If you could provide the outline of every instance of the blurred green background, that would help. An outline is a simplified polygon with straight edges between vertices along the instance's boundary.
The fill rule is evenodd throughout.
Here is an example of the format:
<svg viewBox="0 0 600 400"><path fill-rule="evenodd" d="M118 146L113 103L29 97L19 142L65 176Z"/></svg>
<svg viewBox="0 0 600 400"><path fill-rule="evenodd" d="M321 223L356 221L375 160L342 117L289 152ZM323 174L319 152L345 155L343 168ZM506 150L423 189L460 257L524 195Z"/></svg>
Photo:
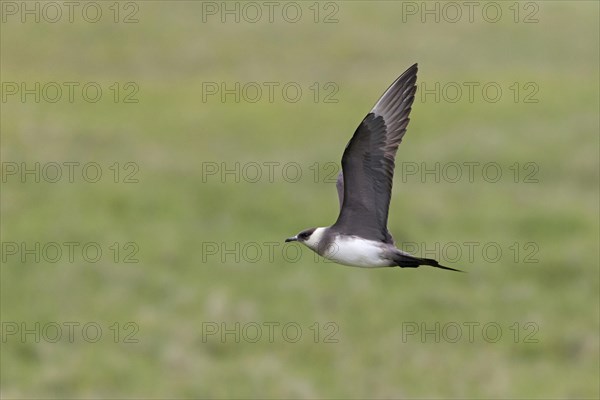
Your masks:
<svg viewBox="0 0 600 400"><path fill-rule="evenodd" d="M72 23L61 1L63 16L54 24L55 11L39 3L41 22L28 15L22 23L23 3L1 2L1 398L599 398L599 6L597 2L496 2L502 13L497 23L493 8L482 14L485 3L477 3L472 20L461 2L461 18L445 2L278 2L269 21L268 8L262 3L167 1L99 2L101 20L90 23L82 15L83 3L74 10ZM334 184L325 181L331 162L337 162L357 124L391 82L415 61L420 66L418 83L428 89L451 82L466 89L454 103L454 92L417 97L397 162L439 164L481 162L501 166L502 179L486 182L478 168L473 182L410 176L404 182L397 168L389 228L398 243L421 243L416 253L458 242L463 254L451 263L441 250L432 255L469 273L459 274L423 267L416 270L347 268L317 259L298 244L283 245L283 239L309 227L330 225L338 214ZM96 183L87 182L76 167L73 183L64 176L56 182L49 163L77 162L99 165L103 177ZM253 82L265 89L264 82L276 82L273 101L265 90L255 103L252 83L237 103L234 95L208 95L205 89L225 82L229 88ZM273 179L247 180L254 164L275 163ZM77 82L72 103L66 90L55 104L52 83ZM85 101L81 88L92 81L103 90L99 102ZM291 82L303 90L298 102L285 101L280 88ZM241 164L238 183L235 175L208 175L208 168ZM98 262L87 262L80 250L88 242L103 250ZM503 93L495 103L481 96L481 86L493 82ZM301 167L302 178L293 182L281 173L287 162ZM503 254L491 261L480 250L492 242ZM33 89L40 82L40 102L33 93L21 98L21 82ZM23 180L20 170L39 164L40 182L30 173ZM472 102L463 82L478 82ZM65 253L65 243L76 243L73 261ZM222 9L240 9L240 22ZM439 23L423 7L438 8ZM51 244L58 243L64 254L54 257ZM13 245L34 249L34 253L15 252ZM478 243L472 258L464 243ZM65 323L76 323L71 341ZM95 7L84 16L93 21ZM54 341L57 324L63 335ZM523 176L534 171L534 183ZM513 164L521 172L516 183Z"/></svg>

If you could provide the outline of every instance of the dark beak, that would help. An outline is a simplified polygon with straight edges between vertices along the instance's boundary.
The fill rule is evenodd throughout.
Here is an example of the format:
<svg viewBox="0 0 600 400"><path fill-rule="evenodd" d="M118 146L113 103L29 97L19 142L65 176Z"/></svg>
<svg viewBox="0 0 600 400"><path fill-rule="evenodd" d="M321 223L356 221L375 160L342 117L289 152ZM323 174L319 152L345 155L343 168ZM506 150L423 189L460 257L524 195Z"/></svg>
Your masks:
<svg viewBox="0 0 600 400"><path fill-rule="evenodd" d="M298 240L297 236L295 236L285 239L286 244L288 242L298 241Z"/></svg>

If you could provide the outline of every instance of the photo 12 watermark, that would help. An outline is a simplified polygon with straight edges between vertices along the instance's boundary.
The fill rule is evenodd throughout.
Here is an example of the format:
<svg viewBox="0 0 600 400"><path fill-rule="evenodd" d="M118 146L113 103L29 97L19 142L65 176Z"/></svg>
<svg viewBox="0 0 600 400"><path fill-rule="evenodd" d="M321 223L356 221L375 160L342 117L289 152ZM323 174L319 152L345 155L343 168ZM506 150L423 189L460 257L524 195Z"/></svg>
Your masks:
<svg viewBox="0 0 600 400"><path fill-rule="evenodd" d="M294 24L302 22L311 22L317 24L339 24L340 2L326 1L242 1L201 1L201 23L220 23L224 24L231 23L244 23L248 24L265 23L271 24L276 23L285 23Z"/></svg>
<svg viewBox="0 0 600 400"><path fill-rule="evenodd" d="M404 321L401 326L401 339L402 343L473 343L477 342L496 343L508 340L514 343L536 344L540 342L537 336L539 329L539 325L535 322L523 322L503 323L492 321L481 322L475 321L455 322L457 321L442 322L438 321L434 322L426 322Z"/></svg>
<svg viewBox="0 0 600 400"><path fill-rule="evenodd" d="M228 103L256 103L260 102L267 103L283 102L288 103L297 103L303 100L318 103L339 103L338 99L339 85L334 82L314 82L307 84L291 81L282 82L274 81L254 81L246 82L234 81L230 82L220 81L204 81L201 86L201 99L202 103L214 102Z"/></svg>
<svg viewBox="0 0 600 400"><path fill-rule="evenodd" d="M45 242L37 241L32 242L20 241L2 241L0 246L1 250L0 258L3 263L20 263L37 264L42 263L46 264L67 263L71 264L78 263L94 264L103 261L118 264L136 264L140 262L137 257L141 247L135 241L104 243L92 241L66 241L62 242L52 241Z"/></svg>
<svg viewBox="0 0 600 400"><path fill-rule="evenodd" d="M404 24L408 22L431 23L486 23L493 24L505 21L517 24L529 24L540 23L540 3L531 1L401 1L401 20Z"/></svg>
<svg viewBox="0 0 600 400"><path fill-rule="evenodd" d="M444 82L437 81L433 82L424 81L418 83L417 97L421 103L433 102L434 103L457 103L461 102L476 103L497 103L504 101L525 104L536 104L540 102L539 96L540 88L539 83L532 81L503 83L503 82L488 81L484 82L478 81L466 81L458 82L456 81Z"/></svg>
<svg viewBox="0 0 600 400"><path fill-rule="evenodd" d="M235 322L231 323L210 321L212 322L202 322L201 331L202 343L214 342L225 343L274 343L278 342L289 343L297 343L303 341L310 341L313 343L339 343L338 333L340 329L337 323L333 322L315 322L309 325L304 325L297 322L289 321L284 323L276 322Z"/></svg>
<svg viewBox="0 0 600 400"><path fill-rule="evenodd" d="M140 3L133 1L1 1L0 6L0 19L3 24L11 24L44 23L48 24L65 23L71 24L81 22L93 24L107 21L112 23L135 24L139 22Z"/></svg>
<svg viewBox="0 0 600 400"><path fill-rule="evenodd" d="M92 183L105 182L131 184L135 184L139 183L139 179L138 175L140 168L136 162L131 161L104 163L100 163L93 161L84 162L76 161L21 162L9 161L1 162L1 183L49 183L53 184L62 183Z"/></svg>
<svg viewBox="0 0 600 400"><path fill-rule="evenodd" d="M504 262L511 262L515 264L535 264L539 263L540 247L538 243L533 241L523 242L502 243L494 241L432 242L415 242L406 241L397 243L397 247L411 254L419 256L423 258L432 258L444 263L460 263L473 264L477 263L494 264Z"/></svg>
<svg viewBox="0 0 600 400"><path fill-rule="evenodd" d="M138 97L140 89L139 84L133 81L104 83L92 81L28 81L2 81L1 86L1 99L2 103L18 102L23 103L88 103L109 102L127 104L136 104L140 101Z"/></svg>
<svg viewBox="0 0 600 400"><path fill-rule="evenodd" d="M2 343L11 343L15 342L26 343L96 343L102 341L110 341L114 343L136 344L140 341L137 336L139 332L139 325L135 322L113 322L105 323L94 321L54 321L46 322L2 321L0 330Z"/></svg>

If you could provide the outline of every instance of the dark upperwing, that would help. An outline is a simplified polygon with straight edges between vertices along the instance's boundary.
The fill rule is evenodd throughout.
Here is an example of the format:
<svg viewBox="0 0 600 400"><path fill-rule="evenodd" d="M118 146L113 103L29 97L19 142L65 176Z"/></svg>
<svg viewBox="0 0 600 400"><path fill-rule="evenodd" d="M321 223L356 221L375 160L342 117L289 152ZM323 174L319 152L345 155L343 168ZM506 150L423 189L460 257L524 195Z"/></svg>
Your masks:
<svg viewBox="0 0 600 400"><path fill-rule="evenodd" d="M358 127L345 149L342 159L342 168L336 184L340 203L340 213L333 227L341 233L360 236L364 238L393 244L393 239L387 229L387 221L392 187L396 153L408 125L411 108L416 90L417 64L414 64L395 80Z"/></svg>

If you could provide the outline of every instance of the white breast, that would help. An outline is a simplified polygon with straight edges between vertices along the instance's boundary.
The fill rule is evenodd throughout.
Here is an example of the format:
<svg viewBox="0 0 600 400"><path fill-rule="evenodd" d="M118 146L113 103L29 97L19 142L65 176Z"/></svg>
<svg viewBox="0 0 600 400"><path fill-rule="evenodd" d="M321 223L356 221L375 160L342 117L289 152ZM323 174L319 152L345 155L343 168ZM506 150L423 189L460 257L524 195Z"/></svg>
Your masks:
<svg viewBox="0 0 600 400"><path fill-rule="evenodd" d="M384 267L390 265L390 261L383 258L383 251L381 247L381 243L375 241L367 240L353 236L338 236L323 256L338 263L351 266L362 267Z"/></svg>

